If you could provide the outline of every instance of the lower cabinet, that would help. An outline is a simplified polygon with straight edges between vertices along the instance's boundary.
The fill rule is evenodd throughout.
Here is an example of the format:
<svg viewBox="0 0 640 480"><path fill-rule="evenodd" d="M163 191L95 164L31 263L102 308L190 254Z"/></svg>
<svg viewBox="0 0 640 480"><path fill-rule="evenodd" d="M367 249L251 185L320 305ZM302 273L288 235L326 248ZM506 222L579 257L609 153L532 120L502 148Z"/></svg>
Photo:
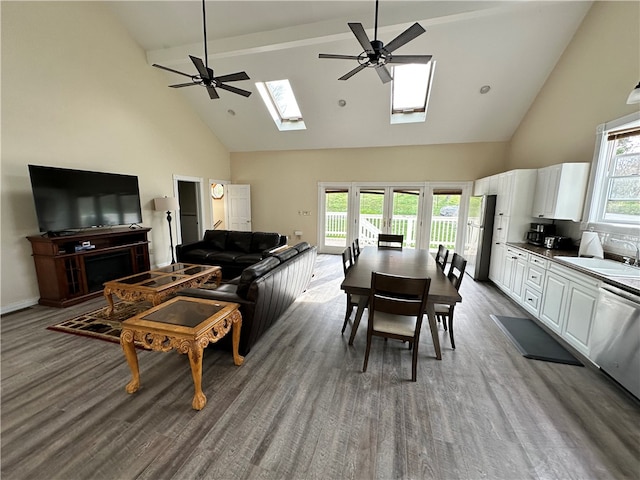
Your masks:
<svg viewBox="0 0 640 480"><path fill-rule="evenodd" d="M492 250L492 264L497 260L492 280L515 301L528 311L578 351L588 357L590 352L591 333L598 300L600 281L594 278L515 247L501 246ZM500 257L493 255L501 253Z"/></svg>
<svg viewBox="0 0 640 480"><path fill-rule="evenodd" d="M590 349L590 343L592 327L598 299L598 289L591 286L571 282L568 293L564 328L562 336L579 351L589 357Z"/></svg>
<svg viewBox="0 0 640 480"><path fill-rule="evenodd" d="M562 332L564 316L563 316L569 284L568 280L558 275L551 272L547 272L545 278L543 293L543 300L539 318L548 326L558 334Z"/></svg>

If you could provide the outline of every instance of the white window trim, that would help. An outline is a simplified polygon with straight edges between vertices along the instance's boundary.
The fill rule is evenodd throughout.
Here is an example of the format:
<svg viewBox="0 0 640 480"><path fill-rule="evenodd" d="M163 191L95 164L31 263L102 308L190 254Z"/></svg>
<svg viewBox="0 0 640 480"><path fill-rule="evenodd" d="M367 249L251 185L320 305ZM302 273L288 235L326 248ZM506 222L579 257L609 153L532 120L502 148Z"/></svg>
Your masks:
<svg viewBox="0 0 640 480"><path fill-rule="evenodd" d="M636 112L606 123L598 125L596 129L596 140L584 210L583 218L588 220L581 223L581 230L593 230L601 233L619 235L627 235L638 236L640 232L639 226L635 225L610 223L599 221L599 208L601 201L604 178L607 169L608 147L608 141L606 137L606 132L619 128L624 125L640 122L640 112Z"/></svg>

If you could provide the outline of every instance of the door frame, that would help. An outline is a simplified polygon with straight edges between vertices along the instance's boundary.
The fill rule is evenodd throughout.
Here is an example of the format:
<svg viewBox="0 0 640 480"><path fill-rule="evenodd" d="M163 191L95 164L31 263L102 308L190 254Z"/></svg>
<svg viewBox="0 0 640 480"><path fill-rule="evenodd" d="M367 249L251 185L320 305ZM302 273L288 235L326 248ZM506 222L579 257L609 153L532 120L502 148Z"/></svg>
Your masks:
<svg viewBox="0 0 640 480"><path fill-rule="evenodd" d="M173 174L173 185L174 197L178 198L179 187L178 182L182 182L195 183L197 216L200 236L202 238L206 229L205 226L203 205L204 191L204 182L202 177L196 177ZM180 215L176 212L174 220L175 220L176 232L176 239L175 244L178 245L182 243L182 236Z"/></svg>

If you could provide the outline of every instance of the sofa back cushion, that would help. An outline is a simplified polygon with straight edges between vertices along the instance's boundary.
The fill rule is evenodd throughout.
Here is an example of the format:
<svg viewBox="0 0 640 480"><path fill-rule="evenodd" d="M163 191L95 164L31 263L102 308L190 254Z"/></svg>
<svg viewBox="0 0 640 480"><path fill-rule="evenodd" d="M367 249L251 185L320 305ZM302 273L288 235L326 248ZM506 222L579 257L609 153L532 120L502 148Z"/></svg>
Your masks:
<svg viewBox="0 0 640 480"><path fill-rule="evenodd" d="M248 231L229 231L227 237L226 246L226 250L246 253L250 253L251 247L252 232Z"/></svg>
<svg viewBox="0 0 640 480"><path fill-rule="evenodd" d="M206 230L203 240L212 248L216 250L225 250L226 246L226 242L228 231L226 230Z"/></svg>
<svg viewBox="0 0 640 480"><path fill-rule="evenodd" d="M276 233L266 232L253 232L251 243L251 252L256 253L275 248L279 245L280 241L280 234Z"/></svg>
<svg viewBox="0 0 640 480"><path fill-rule="evenodd" d="M275 257L271 256L264 259L259 262L244 269L240 277L236 293L242 298L246 298L247 293L252 282L280 264L280 260Z"/></svg>
<svg viewBox="0 0 640 480"><path fill-rule="evenodd" d="M294 248L289 248L281 252L274 254L273 256L277 258L283 263L298 254L298 251Z"/></svg>
<svg viewBox="0 0 640 480"><path fill-rule="evenodd" d="M302 252L310 248L311 248L308 242L299 242L301 243L296 244L293 248L297 250L298 252Z"/></svg>

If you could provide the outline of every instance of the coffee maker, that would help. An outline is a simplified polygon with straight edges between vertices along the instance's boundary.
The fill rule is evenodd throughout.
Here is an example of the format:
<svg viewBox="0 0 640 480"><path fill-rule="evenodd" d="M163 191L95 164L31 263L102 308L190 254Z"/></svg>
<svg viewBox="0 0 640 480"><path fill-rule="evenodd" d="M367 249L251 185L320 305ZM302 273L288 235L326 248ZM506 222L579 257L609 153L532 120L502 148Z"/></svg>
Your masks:
<svg viewBox="0 0 640 480"><path fill-rule="evenodd" d="M555 235L556 231L556 227L555 224L541 223L530 223L531 228L527 234L527 243L538 246L545 246L545 239L546 237Z"/></svg>

